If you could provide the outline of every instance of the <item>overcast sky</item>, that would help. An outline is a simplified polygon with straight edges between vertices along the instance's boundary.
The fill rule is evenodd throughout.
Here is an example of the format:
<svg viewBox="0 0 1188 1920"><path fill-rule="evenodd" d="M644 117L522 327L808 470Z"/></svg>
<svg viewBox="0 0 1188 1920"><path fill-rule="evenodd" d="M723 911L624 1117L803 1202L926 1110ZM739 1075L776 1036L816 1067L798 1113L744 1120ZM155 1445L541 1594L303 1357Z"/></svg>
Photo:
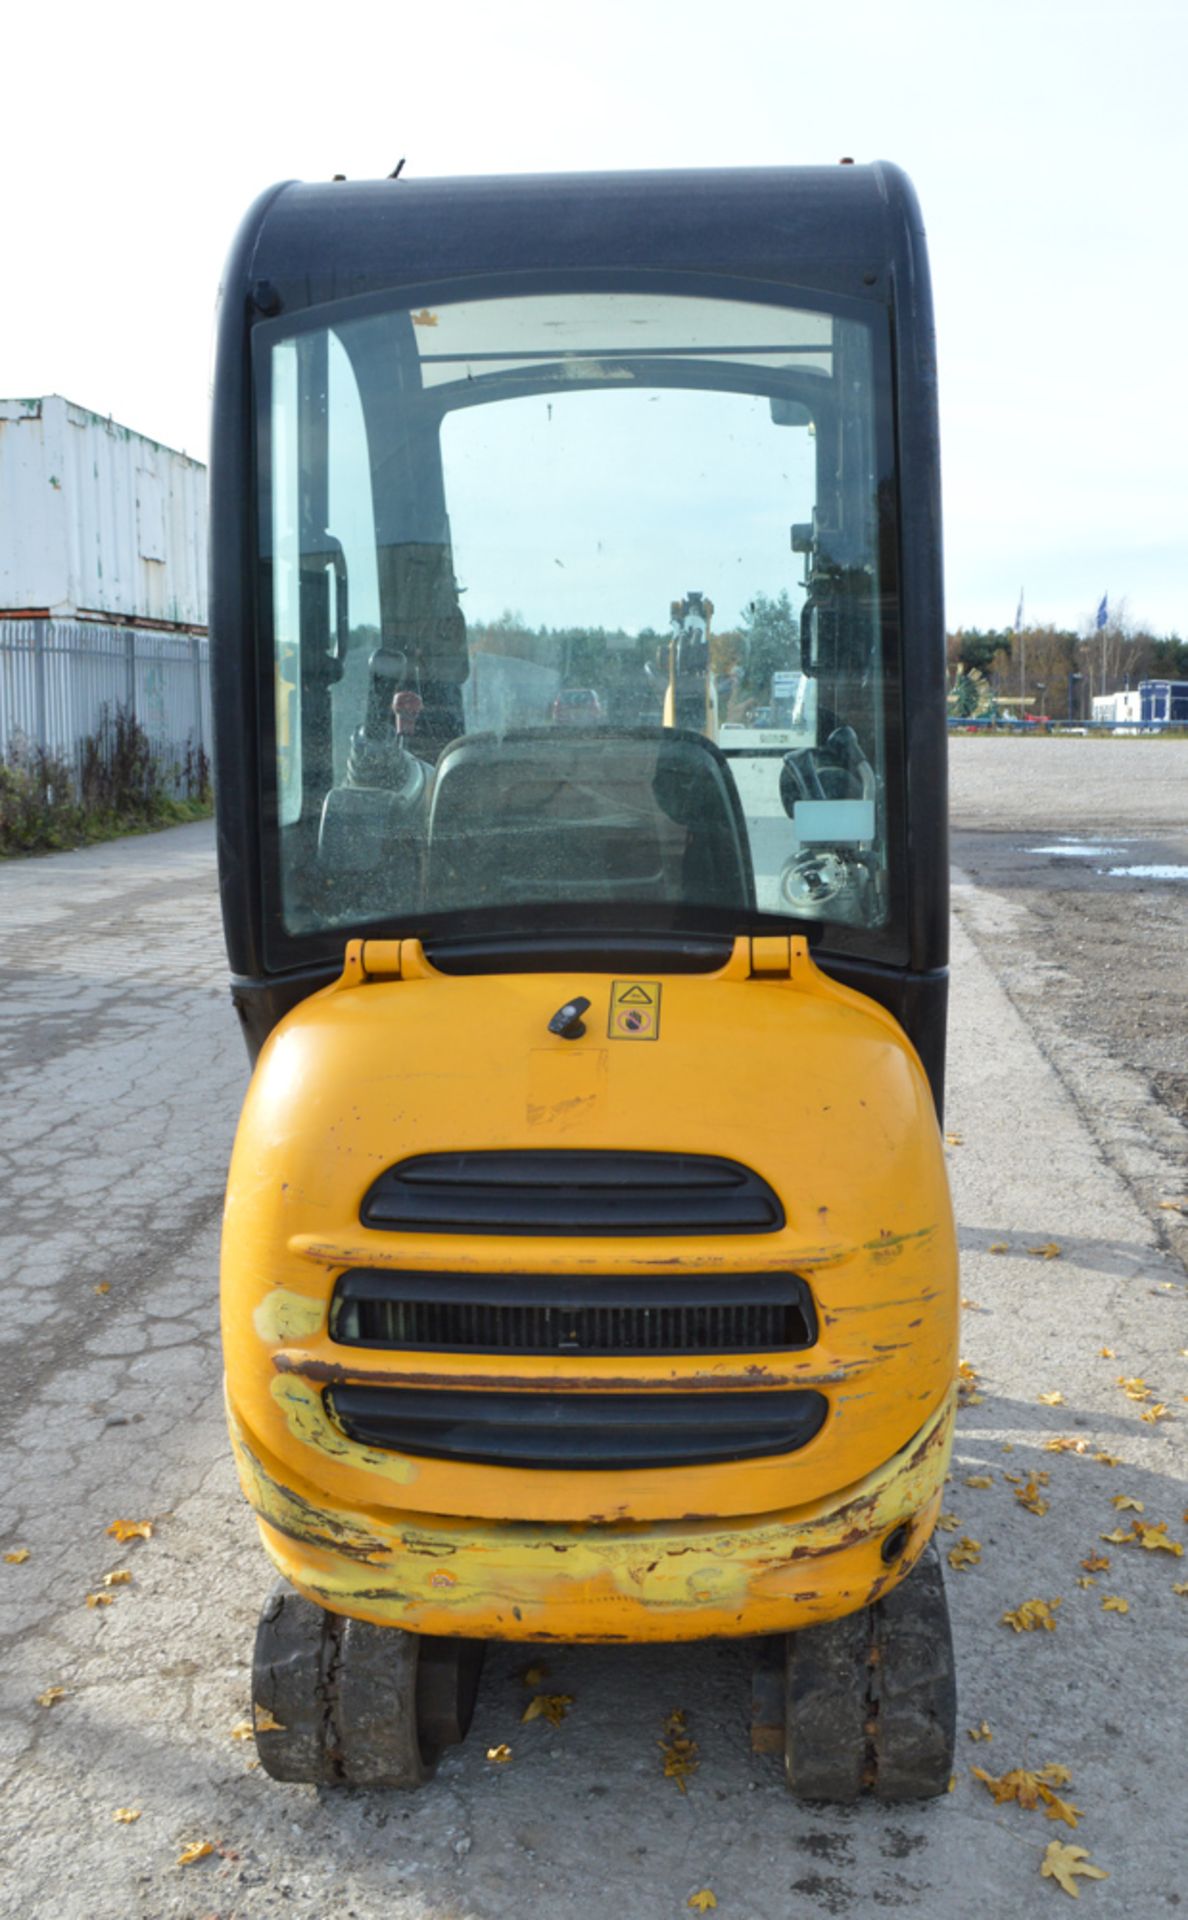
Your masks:
<svg viewBox="0 0 1188 1920"><path fill-rule="evenodd" d="M409 175L894 160L913 176L928 225L939 336L949 624L1009 626L1023 587L1027 622L1086 623L1104 592L1136 622L1188 634L1188 246L1188 0L683 0L683 4L463 4L458 0L171 4L43 11L8 20L0 146L5 187L0 395L57 393L205 458L212 316L220 268L239 218L258 190L278 179L383 176L405 155Z"/></svg>

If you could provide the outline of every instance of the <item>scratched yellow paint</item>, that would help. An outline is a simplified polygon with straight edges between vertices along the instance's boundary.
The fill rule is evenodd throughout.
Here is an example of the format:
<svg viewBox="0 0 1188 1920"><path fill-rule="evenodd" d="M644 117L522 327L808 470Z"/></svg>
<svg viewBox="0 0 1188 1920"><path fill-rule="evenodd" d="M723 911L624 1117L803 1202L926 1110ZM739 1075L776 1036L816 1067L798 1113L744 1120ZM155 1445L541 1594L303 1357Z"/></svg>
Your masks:
<svg viewBox="0 0 1188 1920"><path fill-rule="evenodd" d="M305 1482L285 1483L279 1464L256 1457L234 1417L231 1426L241 1484L259 1519L263 1543L278 1568L311 1598L335 1611L432 1634L469 1634L504 1639L671 1640L789 1631L867 1605L914 1564L934 1526L950 1452L954 1410L951 1396L902 1453L831 1501L730 1526L712 1519L560 1528L525 1522L503 1525L316 1504L316 1491ZM910 1525L909 1541L891 1573L881 1560L881 1541L902 1521Z"/></svg>
<svg viewBox="0 0 1188 1920"><path fill-rule="evenodd" d="M665 978L662 1038L648 1047L606 1047L610 974L449 977L436 973L413 942L352 943L341 981L293 1010L264 1049L245 1104L231 1169L223 1255L223 1321L228 1397L241 1474L272 1554L297 1585L341 1610L445 1632L581 1638L668 1637L776 1631L858 1605L886 1575L876 1535L914 1515L907 1565L933 1524L935 1445L927 1469L892 1467L947 1409L956 1366L957 1256L940 1137L923 1071L894 1020L871 1002L825 979L799 941L740 942L720 973ZM666 1356L441 1354L342 1347L329 1338L326 1313L337 1275L354 1265L421 1271L670 1275L678 1294L682 1273L795 1271L810 1281L820 1334L808 1352ZM550 1393L755 1391L811 1385L827 1396L828 1417L815 1439L791 1457L641 1471L530 1471L406 1456L349 1441L327 1412L322 1390L340 1381ZM359 1203L380 1171L411 1153L544 1145L727 1155L757 1170L780 1194L787 1220L777 1233L663 1238L416 1236L362 1228ZM546 1019L577 993L591 999L587 1037L550 1041ZM836 1533L858 1486L878 1492L849 1546ZM631 1529L672 1539L653 1567L628 1544ZM528 1550L531 1529L567 1530L564 1571L553 1547ZM363 1592L359 1538L381 1543ZM808 1526L811 1554L788 1548L789 1530ZM436 1552L451 1580L419 1578Z"/></svg>

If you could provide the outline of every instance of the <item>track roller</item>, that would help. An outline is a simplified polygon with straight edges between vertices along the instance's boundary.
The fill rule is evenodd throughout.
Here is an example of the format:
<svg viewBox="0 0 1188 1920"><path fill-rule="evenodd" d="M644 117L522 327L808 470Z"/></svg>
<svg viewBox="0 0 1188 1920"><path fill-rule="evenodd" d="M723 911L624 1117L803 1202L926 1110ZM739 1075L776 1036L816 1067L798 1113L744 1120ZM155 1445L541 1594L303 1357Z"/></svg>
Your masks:
<svg viewBox="0 0 1188 1920"><path fill-rule="evenodd" d="M939 1558L931 1541L914 1570L881 1600L861 1612L790 1635L786 1641L784 1753L789 1786L799 1799L850 1803L866 1790L885 1802L935 1797L947 1791L952 1770L956 1714L955 1670L950 1623Z"/></svg>
<svg viewBox="0 0 1188 1920"><path fill-rule="evenodd" d="M271 1777L284 1781L329 1785L342 1784L410 1790L429 1777L443 1748L464 1738L472 1715L485 1643L428 1638L330 1613L301 1596L287 1581L279 1580L268 1595L258 1623L253 1664L253 1716L257 1749L262 1766Z"/></svg>

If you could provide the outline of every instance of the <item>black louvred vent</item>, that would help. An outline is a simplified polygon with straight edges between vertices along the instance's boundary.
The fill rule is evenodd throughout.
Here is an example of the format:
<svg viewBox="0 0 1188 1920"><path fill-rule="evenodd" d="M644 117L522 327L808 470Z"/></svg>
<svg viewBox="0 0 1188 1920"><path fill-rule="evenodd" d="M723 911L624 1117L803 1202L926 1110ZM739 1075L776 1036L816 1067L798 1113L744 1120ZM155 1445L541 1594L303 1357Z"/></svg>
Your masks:
<svg viewBox="0 0 1188 1920"><path fill-rule="evenodd" d="M360 1212L364 1226L410 1232L585 1236L765 1233L783 1227L784 1211L773 1189L758 1174L736 1162L712 1156L653 1152L559 1150L440 1153L408 1159L385 1171L369 1189Z"/></svg>
<svg viewBox="0 0 1188 1920"><path fill-rule="evenodd" d="M330 1310L330 1338L342 1345L390 1349L532 1354L708 1354L801 1350L815 1343L817 1322L807 1284L796 1274L679 1274L668 1277L410 1273L354 1268L338 1278Z"/></svg>
<svg viewBox="0 0 1188 1920"><path fill-rule="evenodd" d="M828 1411L826 1397L812 1389L785 1391L602 1393L568 1394L380 1387L348 1384L325 1390L326 1409L348 1437L367 1445L415 1455L530 1469L607 1470L690 1466L793 1453L817 1435Z"/></svg>

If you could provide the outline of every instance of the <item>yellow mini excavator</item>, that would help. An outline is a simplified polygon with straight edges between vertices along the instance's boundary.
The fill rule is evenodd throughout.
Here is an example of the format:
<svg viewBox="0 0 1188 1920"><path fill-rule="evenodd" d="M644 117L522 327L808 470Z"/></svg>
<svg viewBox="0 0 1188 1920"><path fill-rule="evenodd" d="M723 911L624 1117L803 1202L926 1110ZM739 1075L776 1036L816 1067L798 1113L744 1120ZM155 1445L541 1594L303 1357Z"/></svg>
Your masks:
<svg viewBox="0 0 1188 1920"><path fill-rule="evenodd" d="M220 877L234 1000L255 1065L229 1173L222 1278L228 1416L240 1478L277 1576L256 1635L254 1696L259 1759L277 1780L416 1787L468 1725L487 1640L630 1642L749 1636L765 1651L791 1789L807 1799L935 1796L949 1784L954 1726L953 1652L933 1533L949 1454L956 1374L957 1256L939 1129L947 974L945 693L934 356L925 243L910 183L881 164L821 169L284 184L258 199L233 245L220 307L212 463L212 613ZM722 723L702 592L681 600L662 701L653 613L689 580L712 587Z"/></svg>

